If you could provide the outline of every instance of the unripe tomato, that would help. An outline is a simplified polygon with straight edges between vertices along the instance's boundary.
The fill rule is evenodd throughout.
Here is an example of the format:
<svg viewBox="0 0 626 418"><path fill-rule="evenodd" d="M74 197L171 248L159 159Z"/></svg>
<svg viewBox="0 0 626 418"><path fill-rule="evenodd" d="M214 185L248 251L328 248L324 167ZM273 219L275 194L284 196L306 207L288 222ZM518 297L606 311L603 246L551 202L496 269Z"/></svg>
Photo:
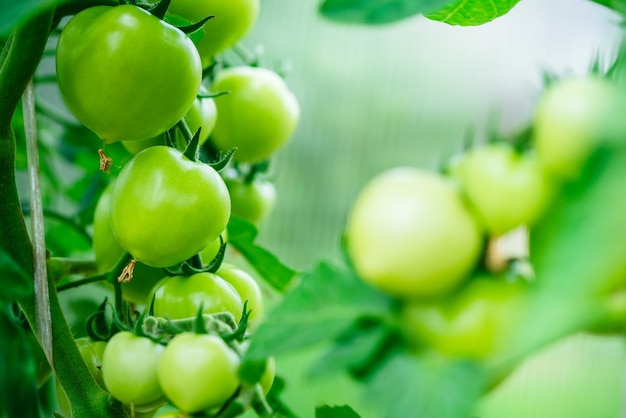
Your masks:
<svg viewBox="0 0 626 418"><path fill-rule="evenodd" d="M229 48L242 38L253 26L258 16L259 10L259 0L172 0L168 12L192 22L196 22L208 16L216 16L202 27L203 36L196 46L202 60L203 67L208 67L212 62L215 55Z"/></svg>
<svg viewBox="0 0 626 418"><path fill-rule="evenodd" d="M430 297L445 294L460 284L468 275L479 259L483 245L483 233L477 221L467 207L459 189L454 182L438 174L413 168L396 168L377 176L361 191L349 214L345 235L348 252L360 277L366 282L394 296L402 298Z"/></svg>
<svg viewBox="0 0 626 418"><path fill-rule="evenodd" d="M265 370L259 382L262 388L265 395L267 395L271 389L276 375L276 362L274 357L270 357L267 361Z"/></svg>
<svg viewBox="0 0 626 418"><path fill-rule="evenodd" d="M200 257L204 265L208 265L212 261L214 260L218 253L221 247L222 243L226 243L228 238L228 234L226 228L219 237L210 244L205 249L200 252Z"/></svg>
<svg viewBox="0 0 626 418"><path fill-rule="evenodd" d="M106 390L102 370L102 364L104 352L108 343L101 341L94 341L86 337L82 337L75 340L80 353L90 373L94 378L96 382L102 389Z"/></svg>
<svg viewBox="0 0 626 418"><path fill-rule="evenodd" d="M175 276L165 278L155 286L154 291L153 307L155 316L166 317L173 319L182 319L195 317L201 306L204 314L210 314L224 312L232 313L237 321L241 318L243 307L241 298L233 286L214 273L204 272L188 276Z"/></svg>
<svg viewBox="0 0 626 418"><path fill-rule="evenodd" d="M93 247L95 258L99 273L104 273L111 270L125 253L117 241L112 231L110 211L111 203L111 198L114 182L112 182L107 187L99 198L94 215L93 238ZM163 269L150 267L140 262L137 262L134 269L132 281L121 283L122 294L124 298L129 301L140 304L146 304L148 296L152 288L158 281L164 277Z"/></svg>
<svg viewBox="0 0 626 418"><path fill-rule="evenodd" d="M196 412L221 406L225 402L234 394L240 384L238 374L240 360L237 354L220 338L214 335L186 333L182 333L177 335L168 343L158 364L158 375L161 386L168 399L177 407L186 412Z"/></svg>
<svg viewBox="0 0 626 418"><path fill-rule="evenodd" d="M298 122L300 112L298 102L281 77L268 69L242 66L224 69L218 73L212 86L212 92L228 91L231 93L214 98L219 116L210 140L222 151L228 151L237 146L233 159L242 162L252 162L264 160L285 145L292 135Z"/></svg>
<svg viewBox="0 0 626 418"><path fill-rule="evenodd" d="M184 117L184 119L192 135L201 127L201 133L199 139L199 145L204 144L212 131L217 119L217 110L213 98L196 98L192 106ZM135 154L148 147L158 145L167 145L166 142L165 134L162 134L157 137L145 140L135 141L122 141L124 147L133 154ZM177 128L174 140L179 150L185 150L187 143L182 133Z"/></svg>
<svg viewBox="0 0 626 418"><path fill-rule="evenodd" d="M144 337L139 337L125 330L114 335L108 342L103 354L102 367L104 382L111 395L123 403L140 405L155 402L164 395L160 387L157 375L157 367L163 352L164 347Z"/></svg>
<svg viewBox="0 0 626 418"><path fill-rule="evenodd" d="M250 182L246 182L244 179L236 177L224 177L225 183L229 191L231 199L231 210L233 215L239 217L257 225L267 218L273 209L276 201L276 188L272 182L258 178L256 178Z"/></svg>
<svg viewBox="0 0 626 418"><path fill-rule="evenodd" d="M572 78L556 82L548 87L536 106L533 128L534 136L534 144L541 163L549 170L565 178L576 178L588 157L601 141L620 139L626 135L626 125L620 109L623 109L624 99L618 88L606 79L595 77L585 77L583 78Z"/></svg>
<svg viewBox="0 0 626 418"><path fill-rule="evenodd" d="M79 13L70 20L62 32L57 46L56 65L59 88L68 107L77 119L108 143L120 140L141 140L154 137L170 128L183 117L192 105L201 83L202 73L201 61L195 46L183 32L135 5L122 5L114 7L98 6L89 8Z"/></svg>
<svg viewBox="0 0 626 418"><path fill-rule="evenodd" d="M217 272L217 275L230 284L237 292L243 302L248 301L247 308L250 312L249 321L249 329L254 330L260 325L264 315L264 302L261 290L255 279L245 271L232 264L223 263Z"/></svg>
<svg viewBox="0 0 626 418"><path fill-rule="evenodd" d="M473 148L463 155L452 170L452 175L459 180L464 192L485 228L493 235L500 235L523 224L529 226L539 219L547 207L554 193L555 184L545 172L534 154L518 154L509 144L499 143Z"/></svg>
<svg viewBox="0 0 626 418"><path fill-rule="evenodd" d="M526 285L522 282L510 283L498 278L476 278L457 293L441 301L423 303L418 301L411 301L404 306L402 312L403 325L408 339L415 344L427 346L447 355L481 360L486 358L508 341L515 332L515 328L523 313L526 299Z"/></svg>
<svg viewBox="0 0 626 418"><path fill-rule="evenodd" d="M114 187L111 199L111 222L115 236L122 248L129 252L136 260L153 267L167 267L183 262L201 251L214 241L226 227L230 214L230 200L226 186L217 172L208 165L189 160L180 152L166 146L155 146L146 149L138 154L122 169Z"/></svg>

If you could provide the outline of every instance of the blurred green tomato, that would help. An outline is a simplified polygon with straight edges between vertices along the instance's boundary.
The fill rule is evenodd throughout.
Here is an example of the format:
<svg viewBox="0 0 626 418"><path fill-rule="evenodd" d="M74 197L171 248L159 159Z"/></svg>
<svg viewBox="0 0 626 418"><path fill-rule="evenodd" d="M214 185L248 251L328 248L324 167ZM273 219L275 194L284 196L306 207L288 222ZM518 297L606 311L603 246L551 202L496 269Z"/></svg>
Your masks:
<svg viewBox="0 0 626 418"><path fill-rule="evenodd" d="M232 215L242 218L256 225L258 225L269 216L275 205L276 197L276 188L272 182L258 178L256 178L249 183L238 177L223 177L231 198L231 211Z"/></svg>
<svg viewBox="0 0 626 418"><path fill-rule="evenodd" d="M260 324L264 315L264 302L261 290L255 279L245 271L231 264L223 263L217 272L217 275L230 284L237 292L243 302L247 301L247 308L250 312L249 321L249 330L255 330Z"/></svg>
<svg viewBox="0 0 626 418"><path fill-rule="evenodd" d="M439 296L450 292L466 279L482 254L483 236L480 226L468 208L455 182L435 173L414 168L396 168L379 175L366 185L357 198L349 214L345 235L348 252L360 277L366 282L393 296L401 298L414 298Z"/></svg>

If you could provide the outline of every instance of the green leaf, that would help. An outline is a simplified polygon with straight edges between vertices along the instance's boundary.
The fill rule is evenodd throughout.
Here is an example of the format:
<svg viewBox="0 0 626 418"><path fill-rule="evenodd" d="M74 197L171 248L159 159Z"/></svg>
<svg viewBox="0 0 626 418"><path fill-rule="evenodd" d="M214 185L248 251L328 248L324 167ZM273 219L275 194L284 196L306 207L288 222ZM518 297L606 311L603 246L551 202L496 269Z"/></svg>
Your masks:
<svg viewBox="0 0 626 418"><path fill-rule="evenodd" d="M238 250L248 262L260 275L267 283L277 290L283 292L288 288L296 274L295 271L281 263L278 258L268 251L254 243L256 237L258 232L255 226L249 222L232 215L228 225L228 243Z"/></svg>
<svg viewBox="0 0 626 418"><path fill-rule="evenodd" d="M61 0L0 0L0 9L3 13L0 13L0 37L4 37L15 27L21 24L38 13L59 3L61 3Z"/></svg>
<svg viewBox="0 0 626 418"><path fill-rule="evenodd" d="M352 326L349 330L341 335L327 353L320 357L320 358L312 368L311 378L322 378L328 374L337 372L341 373L347 370L357 377L368 372L372 365L377 363L379 355L384 354L383 349L390 340L390 334L391 330L384 323L368 321L359 321Z"/></svg>
<svg viewBox="0 0 626 418"><path fill-rule="evenodd" d="M471 417L475 402L483 392L483 374L481 368L476 364L468 361L444 357L433 353L424 353L419 356L401 352L395 352L380 367L368 383L366 391L367 400L386 418L406 418L408 410L413 417L447 418Z"/></svg>
<svg viewBox="0 0 626 418"><path fill-rule="evenodd" d="M329 19L341 22L368 24L372 25L392 23L415 15L419 13L426 13L438 10L450 3L453 0L324 0L319 9L321 15Z"/></svg>
<svg viewBox="0 0 626 418"><path fill-rule="evenodd" d="M19 266L15 260L4 251L0 250L0 300L7 302L21 299L32 296L34 292L33 278Z"/></svg>
<svg viewBox="0 0 626 418"><path fill-rule="evenodd" d="M453 25L466 26L478 26L489 22L508 13L520 0L456 0L444 8L433 13L424 15L429 19Z"/></svg>
<svg viewBox="0 0 626 418"><path fill-rule="evenodd" d="M340 406L332 406L324 405L316 408L315 414L315 418L360 418L360 415L356 413L353 409L346 405Z"/></svg>
<svg viewBox="0 0 626 418"><path fill-rule="evenodd" d="M38 393L36 381L36 371L35 362L23 329L14 322L5 305L0 310L0 416L15 417L41 417L41 409L38 400Z"/></svg>
<svg viewBox="0 0 626 418"><path fill-rule="evenodd" d="M298 287L285 294L281 301L269 314L256 332L246 356L249 361L258 361L268 357L308 347L320 342L327 341L335 338L345 331L360 318L368 317L375 318L383 318L388 315L390 300L383 294L367 286L350 270L323 262L312 271L303 276Z"/></svg>
<svg viewBox="0 0 626 418"><path fill-rule="evenodd" d="M626 149L623 147L599 150L589 161L580 179L564 185L561 193L544 219L531 231L530 254L536 275L535 288L529 312L510 347L503 355L502 363L513 363L537 348L568 334L591 326L601 318L602 313L601 296L624 284L626 276L626 198L623 193L624 181L626 177Z"/></svg>

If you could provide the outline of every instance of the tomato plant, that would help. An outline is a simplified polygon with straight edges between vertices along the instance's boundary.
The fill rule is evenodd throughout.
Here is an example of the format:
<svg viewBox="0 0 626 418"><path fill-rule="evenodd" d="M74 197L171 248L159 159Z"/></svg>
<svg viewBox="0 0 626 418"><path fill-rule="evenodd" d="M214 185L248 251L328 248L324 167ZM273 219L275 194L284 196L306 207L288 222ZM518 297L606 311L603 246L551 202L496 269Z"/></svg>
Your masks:
<svg viewBox="0 0 626 418"><path fill-rule="evenodd" d="M251 31L259 13L259 0L100 1L24 0L0 12L0 290L0 417L58 416L105 418L175 417L219 418L240 416L333 418L430 416L495 418L476 406L532 353L568 335L591 329L622 343L626 316L625 295L626 199L622 199L626 167L625 91L623 85L626 42L609 59L596 61L587 75L544 74L545 85L530 113L513 128L508 117L486 129L466 121L468 136L459 135L456 95L443 96L439 85L422 94L433 73L425 63L438 55L420 54L419 72L413 72L416 61L391 62L397 49L372 31L354 31L354 39L368 39L367 62L337 61L328 47L350 32L298 17L299 3L263 9L268 22ZM378 2L322 0L318 12L327 19L362 24L388 24L421 13L431 20L462 26L484 24L510 11L519 0L457 0ZM284 80L290 65L257 45L250 49L240 41L249 33L256 39L287 39L283 44L309 59L295 65L296 79ZM300 122L300 105L289 86L300 92L308 120L302 125L304 140L280 157ZM274 208L277 185L287 185L281 218L263 222ZM295 270L266 248L277 244L291 260L309 257ZM334 239L343 232L338 248L315 250L330 228ZM452 149L463 149L455 163L445 172L427 168L444 166ZM422 119L447 126L424 133L413 122ZM294 35L304 27L320 45L306 44ZM273 184L262 176L269 166L284 179ZM405 88L410 101L383 80L386 76ZM595 0L598 5L626 13L615 1ZM619 416L612 402L602 416ZM325 394L316 393L316 381L328 386ZM578 408L584 418L598 410ZM432 80L453 80L443 72ZM316 213L322 203L334 211ZM385 158L402 155L401 165ZM359 193L357 185L371 177Z"/></svg>
<svg viewBox="0 0 626 418"><path fill-rule="evenodd" d="M300 113L298 101L278 74L265 68L241 66L224 69L218 73L211 87L213 92L229 91L230 93L216 98L215 102L219 116L211 137L214 144L223 151L228 151L233 148L238 148L233 159L243 162L254 162L264 160L285 145L292 135L298 122Z"/></svg>
<svg viewBox="0 0 626 418"><path fill-rule="evenodd" d="M201 251L217 238L226 227L230 214L230 201L226 186L217 172L207 165L191 161L178 151L164 146L151 147L136 155L124 168L117 179L111 198L111 222L114 234L122 248L129 252L136 260L153 267L168 267L184 261Z"/></svg>
<svg viewBox="0 0 626 418"><path fill-rule="evenodd" d="M201 83L201 65L199 56L192 42L184 33L147 12L133 5L123 5L115 7L101 6L89 8L78 14L68 23L59 39L56 62L59 87L68 106L74 115L105 142L113 142L121 140L141 140L153 137L172 127L191 107Z"/></svg>
<svg viewBox="0 0 626 418"><path fill-rule="evenodd" d="M235 392L239 385L238 371L240 362L238 355L217 336L188 333L181 333L169 342L158 365L158 371L159 381L167 397L184 412L196 412L207 409L218 407L227 401Z"/></svg>
<svg viewBox="0 0 626 418"><path fill-rule="evenodd" d="M463 200L460 190L450 180L432 173L410 168L398 168L379 175L366 186L355 201L348 218L345 235L348 252L360 276L368 283L401 298L429 297L449 293L462 282L477 263L482 249L482 229Z"/></svg>

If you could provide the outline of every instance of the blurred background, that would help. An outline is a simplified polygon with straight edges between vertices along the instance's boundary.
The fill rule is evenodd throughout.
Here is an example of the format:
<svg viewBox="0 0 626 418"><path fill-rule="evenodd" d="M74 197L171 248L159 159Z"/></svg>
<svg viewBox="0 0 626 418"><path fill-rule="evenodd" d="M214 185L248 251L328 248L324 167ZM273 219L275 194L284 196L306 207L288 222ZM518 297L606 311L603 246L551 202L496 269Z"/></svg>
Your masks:
<svg viewBox="0 0 626 418"><path fill-rule="evenodd" d="M275 157L271 171L280 196L273 214L260 229L260 242L293 267L304 270L321 258L339 259L339 242L347 211L361 187L375 174L400 164L434 169L446 157L458 150L469 131L481 141L489 124L495 124L504 132L516 131L531 119L534 102L541 91L544 74L585 74L596 57L602 63L610 62L622 35L617 15L587 0L522 0L508 15L483 26L470 28L454 27L417 17L387 26L373 27L339 24L323 19L317 12L318 0L262 0L261 17L243 45L264 52L262 64L275 69L287 69L287 82L299 99L302 112L301 122L290 144ZM621 414L625 348L620 338L575 336L550 348L526 365L484 400L476 414L482 418L616 418ZM307 353L278 359L279 372L288 380L287 402L304 416L312 416L316 403L351 404L365 417L369 412L361 407L357 388L343 377L310 383L305 377L317 348ZM401 382L388 382L402 391Z"/></svg>

